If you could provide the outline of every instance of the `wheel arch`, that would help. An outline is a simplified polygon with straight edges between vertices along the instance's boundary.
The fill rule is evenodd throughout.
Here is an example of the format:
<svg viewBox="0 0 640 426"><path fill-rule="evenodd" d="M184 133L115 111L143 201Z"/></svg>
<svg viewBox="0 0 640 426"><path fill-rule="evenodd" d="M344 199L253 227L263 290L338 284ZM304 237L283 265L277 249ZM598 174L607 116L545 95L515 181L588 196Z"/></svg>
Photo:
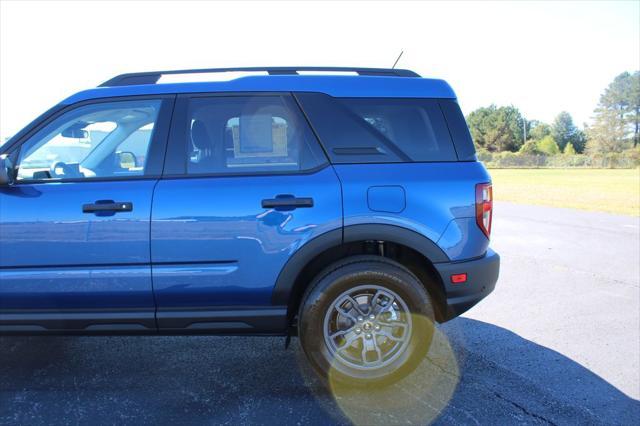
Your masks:
<svg viewBox="0 0 640 426"><path fill-rule="evenodd" d="M272 296L272 305L287 306L289 320L293 319L305 290L315 275L332 263L344 257L361 254L376 254L396 260L416 275L436 302L436 316L438 320L446 307L443 285L433 263L450 261L445 252L430 239L412 230L395 225L381 224L360 224L332 230L314 238L297 250L284 266L277 279Z"/></svg>

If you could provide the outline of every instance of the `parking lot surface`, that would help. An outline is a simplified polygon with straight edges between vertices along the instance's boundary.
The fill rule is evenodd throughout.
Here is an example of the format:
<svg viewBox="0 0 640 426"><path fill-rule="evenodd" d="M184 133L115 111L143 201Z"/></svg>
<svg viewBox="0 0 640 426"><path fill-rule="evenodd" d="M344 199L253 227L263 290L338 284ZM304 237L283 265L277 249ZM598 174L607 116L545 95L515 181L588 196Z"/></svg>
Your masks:
<svg viewBox="0 0 640 426"><path fill-rule="evenodd" d="M429 355L413 375L390 388L354 390L324 387L307 369L295 338L287 351L282 337L0 337L0 424L319 424L508 424L637 424L640 420L640 251L639 218L496 202L493 245L502 257L501 277L494 293L462 317L440 326Z"/></svg>

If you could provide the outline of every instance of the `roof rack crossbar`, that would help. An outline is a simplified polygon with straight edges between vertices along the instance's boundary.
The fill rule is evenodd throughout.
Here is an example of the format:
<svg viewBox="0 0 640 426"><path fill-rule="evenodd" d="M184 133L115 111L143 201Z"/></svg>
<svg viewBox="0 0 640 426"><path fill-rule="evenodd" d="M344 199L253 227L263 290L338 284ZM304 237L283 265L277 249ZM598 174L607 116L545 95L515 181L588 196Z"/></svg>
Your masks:
<svg viewBox="0 0 640 426"><path fill-rule="evenodd" d="M235 72L266 72L270 75L297 75L299 71L338 72L354 72L359 75L372 76L420 77L417 73L404 69L372 68L328 67L246 67L242 68L219 68L176 70L130 73L119 75L99 85L99 87L107 87L150 84L156 84L163 75L188 74Z"/></svg>

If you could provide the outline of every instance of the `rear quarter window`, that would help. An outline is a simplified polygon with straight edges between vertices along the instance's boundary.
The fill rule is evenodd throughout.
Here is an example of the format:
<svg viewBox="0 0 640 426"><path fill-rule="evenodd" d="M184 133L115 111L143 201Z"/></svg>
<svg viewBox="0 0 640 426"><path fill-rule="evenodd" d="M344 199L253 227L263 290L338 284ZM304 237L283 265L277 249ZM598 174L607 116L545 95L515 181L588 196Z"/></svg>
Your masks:
<svg viewBox="0 0 640 426"><path fill-rule="evenodd" d="M463 114L456 100L452 99L442 99L438 101L447 123L458 157L459 161L476 161L476 153L472 138Z"/></svg>
<svg viewBox="0 0 640 426"><path fill-rule="evenodd" d="M458 161L457 155L442 111L437 99L355 98L334 98L325 94L311 93L298 93L297 97L333 163L381 163Z"/></svg>

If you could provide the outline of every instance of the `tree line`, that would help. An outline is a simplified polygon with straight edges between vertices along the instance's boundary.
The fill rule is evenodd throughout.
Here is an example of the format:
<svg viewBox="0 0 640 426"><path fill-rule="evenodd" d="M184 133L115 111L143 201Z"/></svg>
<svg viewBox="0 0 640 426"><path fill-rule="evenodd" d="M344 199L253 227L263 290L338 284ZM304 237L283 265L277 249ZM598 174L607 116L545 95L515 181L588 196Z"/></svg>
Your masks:
<svg viewBox="0 0 640 426"><path fill-rule="evenodd" d="M640 70L633 73L625 72L617 76L603 92L594 111L593 123L579 128L575 125L570 114L565 111L560 112L550 124L535 120L527 120L515 106L500 106L493 105L476 109L467 116L467 121L481 160L490 163L494 161L518 164L518 157L528 158L529 162L558 164L562 166L565 162L547 158L563 154L572 158L573 165L636 166L640 163ZM611 160L603 163L602 158Z"/></svg>

